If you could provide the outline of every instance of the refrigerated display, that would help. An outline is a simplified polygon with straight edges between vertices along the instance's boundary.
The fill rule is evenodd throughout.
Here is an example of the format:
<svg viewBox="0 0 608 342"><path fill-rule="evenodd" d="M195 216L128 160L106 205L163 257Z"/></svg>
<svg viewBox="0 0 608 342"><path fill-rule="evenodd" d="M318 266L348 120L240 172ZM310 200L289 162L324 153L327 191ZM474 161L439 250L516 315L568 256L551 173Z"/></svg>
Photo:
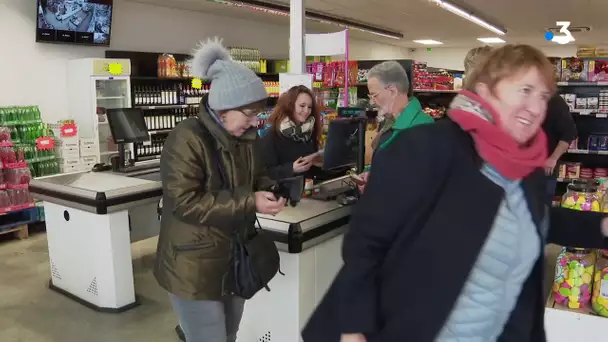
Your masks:
<svg viewBox="0 0 608 342"><path fill-rule="evenodd" d="M129 59L92 59L77 59L69 61L68 70L69 116L76 121L79 131L79 138L86 140L93 139L96 143L93 148L87 147L86 152L82 149L80 157L91 157L90 152L95 157L97 162L110 163L110 157L118 153L117 148L113 141L110 129L107 122L106 113L108 109L131 107L131 86L130 81L131 67Z"/></svg>

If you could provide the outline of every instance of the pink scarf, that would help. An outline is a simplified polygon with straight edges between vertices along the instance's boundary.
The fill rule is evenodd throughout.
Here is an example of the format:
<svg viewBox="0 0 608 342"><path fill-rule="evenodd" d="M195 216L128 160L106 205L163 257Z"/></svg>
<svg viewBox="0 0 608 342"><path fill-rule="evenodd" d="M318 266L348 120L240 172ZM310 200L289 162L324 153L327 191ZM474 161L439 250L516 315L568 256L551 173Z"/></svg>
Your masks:
<svg viewBox="0 0 608 342"><path fill-rule="evenodd" d="M468 91L461 91L452 102L447 115L465 131L472 136L478 153L483 160L495 168L504 176L510 179L522 179L544 165L548 156L546 135L541 128L526 146L522 146L502 130L499 115L489 104L476 94Z"/></svg>

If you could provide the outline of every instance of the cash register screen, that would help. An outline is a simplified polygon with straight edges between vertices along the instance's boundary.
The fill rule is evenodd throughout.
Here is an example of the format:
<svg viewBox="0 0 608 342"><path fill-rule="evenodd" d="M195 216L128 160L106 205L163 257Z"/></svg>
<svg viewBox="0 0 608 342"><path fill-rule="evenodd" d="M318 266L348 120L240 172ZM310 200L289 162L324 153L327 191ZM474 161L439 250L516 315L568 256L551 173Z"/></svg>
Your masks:
<svg viewBox="0 0 608 342"><path fill-rule="evenodd" d="M113 136L115 143L130 143L147 141L150 139L148 130L144 118L142 110L138 108L121 108L119 109L108 109L106 113L111 132Z"/></svg>

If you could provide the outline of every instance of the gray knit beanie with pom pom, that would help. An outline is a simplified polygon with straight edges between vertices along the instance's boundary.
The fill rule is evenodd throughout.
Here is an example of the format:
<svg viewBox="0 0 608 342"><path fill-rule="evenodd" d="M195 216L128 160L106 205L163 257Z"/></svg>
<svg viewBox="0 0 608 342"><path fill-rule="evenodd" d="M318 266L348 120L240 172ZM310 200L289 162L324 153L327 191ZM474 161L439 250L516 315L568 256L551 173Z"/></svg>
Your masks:
<svg viewBox="0 0 608 342"><path fill-rule="evenodd" d="M191 69L194 75L202 79L210 79L212 83L210 88L208 101L209 107L215 110L226 110L239 108L266 99L267 95L266 89L262 80L252 71L243 65L233 61L227 49L223 47L221 40L214 38L200 43L191 62Z"/></svg>

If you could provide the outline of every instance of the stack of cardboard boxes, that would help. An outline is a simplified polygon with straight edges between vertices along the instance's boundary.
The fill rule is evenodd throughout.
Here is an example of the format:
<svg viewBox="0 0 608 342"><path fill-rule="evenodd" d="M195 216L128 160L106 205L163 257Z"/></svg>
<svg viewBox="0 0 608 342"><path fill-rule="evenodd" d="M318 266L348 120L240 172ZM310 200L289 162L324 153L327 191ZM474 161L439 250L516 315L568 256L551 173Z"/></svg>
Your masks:
<svg viewBox="0 0 608 342"><path fill-rule="evenodd" d="M55 136L55 146L58 158L60 158L60 172L65 173L89 170L99 161L99 148L97 140L93 138L81 138L78 134L71 136L63 136L61 135ZM56 132L61 130L57 127L51 128ZM53 125L61 125L59 124L50 124Z"/></svg>

